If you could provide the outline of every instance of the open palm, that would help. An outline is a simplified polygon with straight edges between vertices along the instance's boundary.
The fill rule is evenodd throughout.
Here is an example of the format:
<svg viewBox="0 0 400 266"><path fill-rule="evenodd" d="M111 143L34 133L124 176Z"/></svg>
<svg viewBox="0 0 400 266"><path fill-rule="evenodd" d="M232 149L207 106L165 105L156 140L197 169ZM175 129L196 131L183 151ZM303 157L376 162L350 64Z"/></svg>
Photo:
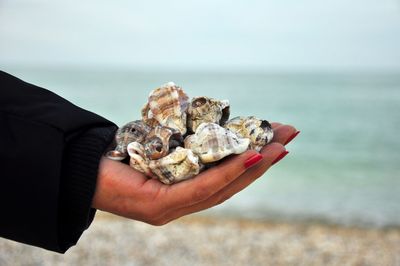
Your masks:
<svg viewBox="0 0 400 266"><path fill-rule="evenodd" d="M105 211L132 219L142 221L154 225L163 225L182 216L210 208L227 200L263 175L274 163L280 157L286 154L284 144L291 140L297 131L294 127L277 123L272 123L275 135L272 142L264 147L260 153L253 151L248 151L242 154L229 157L224 160L218 165L200 174L194 178L171 186L162 183L154 179L149 179L143 174L122 163L110 160L103 157L100 164L95 195L93 201L93 207ZM258 162L250 168L249 162Z"/></svg>

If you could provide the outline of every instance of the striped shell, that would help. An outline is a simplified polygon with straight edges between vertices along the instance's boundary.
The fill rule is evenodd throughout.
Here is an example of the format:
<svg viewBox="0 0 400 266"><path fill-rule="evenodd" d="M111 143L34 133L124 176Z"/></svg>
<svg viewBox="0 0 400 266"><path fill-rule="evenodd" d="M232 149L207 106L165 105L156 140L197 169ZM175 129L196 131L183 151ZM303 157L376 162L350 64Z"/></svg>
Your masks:
<svg viewBox="0 0 400 266"><path fill-rule="evenodd" d="M221 101L206 97L196 97L192 99L191 103L188 108L188 118L187 125L188 123L188 128L191 132L195 132L199 125L203 123L216 123L222 125L229 119L230 111L230 105L228 100L223 100Z"/></svg>
<svg viewBox="0 0 400 266"><path fill-rule="evenodd" d="M176 129L183 135L186 133L187 129L186 125L187 121L187 116L186 112L189 104L189 98L183 90L172 82L170 82L152 91L149 96L148 102L142 110L142 115L143 121L152 127L158 124L164 126Z"/></svg>
<svg viewBox="0 0 400 266"><path fill-rule="evenodd" d="M183 141L183 138L179 131L168 127L156 126L148 135L146 139L144 144L144 148L145 154L148 159L154 160L159 159L167 155L168 155L170 149L180 146Z"/></svg>
<svg viewBox="0 0 400 266"><path fill-rule="evenodd" d="M194 135L188 136L185 140L185 148L190 149L197 155L198 155L202 163L209 163L214 162L220 160L225 157L232 154L239 154L245 152L248 148L251 141L247 138L243 138L239 137L234 133L214 123L202 123L197 129Z"/></svg>
<svg viewBox="0 0 400 266"><path fill-rule="evenodd" d="M247 117L236 117L227 122L224 127L230 130L239 136L244 138L248 138L251 140L250 149L253 149L259 152L263 146L269 143L272 139L274 135L272 128L270 124L267 120L260 120L253 116Z"/></svg>
<svg viewBox="0 0 400 266"><path fill-rule="evenodd" d="M130 122L118 129L116 133L115 138L116 145L115 149L106 153L107 157L113 160L117 160L119 161L124 159L128 156L127 149L128 144L135 141L140 143L143 142L151 130L151 128L140 120Z"/></svg>
<svg viewBox="0 0 400 266"><path fill-rule="evenodd" d="M152 172L157 176L159 180L165 184L171 184L186 180L193 177L199 173L201 168L199 161L199 159L191 150L182 148L183 147L177 147L175 151L164 157L158 160L153 160L149 162L149 166Z"/></svg>

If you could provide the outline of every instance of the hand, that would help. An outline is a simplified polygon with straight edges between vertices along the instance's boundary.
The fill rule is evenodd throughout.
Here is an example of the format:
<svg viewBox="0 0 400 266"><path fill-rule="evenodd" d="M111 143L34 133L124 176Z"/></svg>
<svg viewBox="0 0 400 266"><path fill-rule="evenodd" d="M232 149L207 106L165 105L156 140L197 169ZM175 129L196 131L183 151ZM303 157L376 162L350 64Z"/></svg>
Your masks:
<svg viewBox="0 0 400 266"><path fill-rule="evenodd" d="M272 123L275 135L272 142L264 147L260 152L261 156L255 151L249 151L226 159L218 165L200 174L194 178L171 186L163 184L157 180L148 178L143 174L122 163L110 160L104 157L101 159L98 176L97 185L92 206L97 209L154 225L163 225L182 216L207 209L222 203L249 185L266 172L273 164L276 159L285 153L286 149L283 145L291 139L297 132L294 127L277 123ZM246 167L246 161L257 155L262 159L255 165L249 168Z"/></svg>

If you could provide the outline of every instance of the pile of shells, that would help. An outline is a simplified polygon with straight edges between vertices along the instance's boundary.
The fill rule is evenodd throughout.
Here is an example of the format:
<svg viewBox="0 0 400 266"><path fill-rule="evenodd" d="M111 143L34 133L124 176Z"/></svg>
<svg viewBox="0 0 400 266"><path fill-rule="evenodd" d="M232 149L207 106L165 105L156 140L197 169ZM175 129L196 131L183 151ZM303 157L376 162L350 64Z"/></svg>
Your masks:
<svg viewBox="0 0 400 266"><path fill-rule="evenodd" d="M166 184L173 184L196 176L203 170L213 166L218 161L232 154L240 154L250 149L260 151L262 147L271 141L273 137L273 131L268 121L258 119L254 116L244 117L236 117L230 120L230 105L228 100L218 100L207 97L196 97L191 100L183 90L172 82L170 82L150 92L148 101L142 110L142 120L130 122L119 129L115 137L115 149L105 153L107 157L114 160L122 161L129 157L129 163L131 167L146 174L149 178L156 178Z"/></svg>

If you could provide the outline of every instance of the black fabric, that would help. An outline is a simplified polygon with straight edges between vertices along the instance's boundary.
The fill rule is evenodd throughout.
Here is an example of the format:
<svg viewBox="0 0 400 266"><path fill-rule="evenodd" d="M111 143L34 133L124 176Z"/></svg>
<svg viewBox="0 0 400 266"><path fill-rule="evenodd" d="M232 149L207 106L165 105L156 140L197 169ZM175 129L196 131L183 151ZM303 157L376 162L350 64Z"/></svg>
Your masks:
<svg viewBox="0 0 400 266"><path fill-rule="evenodd" d="M104 150L112 140L117 128L113 123L93 113L89 112L74 105L61 97L47 90L22 81L0 70L0 232L0 236L6 238L62 253L77 242L84 230L88 228L96 211L90 207L95 189L99 161Z"/></svg>

